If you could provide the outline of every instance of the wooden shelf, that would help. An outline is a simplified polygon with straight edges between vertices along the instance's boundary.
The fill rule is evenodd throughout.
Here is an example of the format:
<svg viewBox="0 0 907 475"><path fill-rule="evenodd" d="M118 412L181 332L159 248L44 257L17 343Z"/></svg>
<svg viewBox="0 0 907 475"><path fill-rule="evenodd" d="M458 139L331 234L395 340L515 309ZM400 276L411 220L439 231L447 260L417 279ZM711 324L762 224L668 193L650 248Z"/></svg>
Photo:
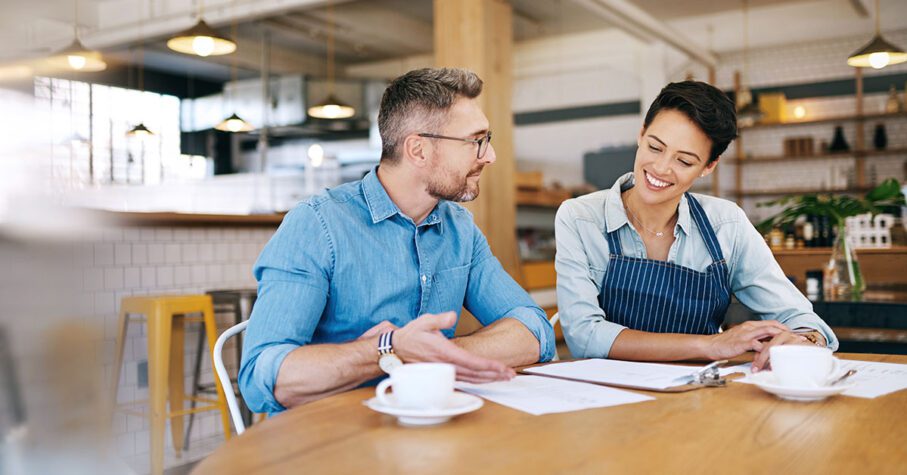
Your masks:
<svg viewBox="0 0 907 475"><path fill-rule="evenodd" d="M791 249L781 249L772 251L775 256L794 256L817 255L830 255L832 251L832 247L817 247L813 248ZM907 246L893 246L888 248L856 248L857 255L870 254L907 254Z"/></svg>
<svg viewBox="0 0 907 475"><path fill-rule="evenodd" d="M734 158L729 161L730 163L742 165L757 163L782 161L805 160L835 159L848 158L860 158L881 156L902 155L907 155L907 148L899 148L897 149L871 150L859 150L837 153L833 153L803 156L756 156L748 157L742 160Z"/></svg>
<svg viewBox="0 0 907 475"><path fill-rule="evenodd" d="M907 113L900 112L896 113L880 113L876 114L850 115L838 116L799 121L764 123L759 123L748 126L741 126L740 130L751 129L792 126L820 124L838 122L846 122L875 120L891 118L907 118Z"/></svg>
<svg viewBox="0 0 907 475"><path fill-rule="evenodd" d="M568 190L554 190L550 189L530 190L526 190L518 189L516 193L516 202L517 206L529 206L536 207L557 208L564 201L572 197Z"/></svg>
<svg viewBox="0 0 907 475"><path fill-rule="evenodd" d="M775 196L784 195L819 194L854 193L859 193L869 191L873 187L853 187L842 189L826 189L824 190L812 188L792 188L772 190L742 190L735 193L742 197Z"/></svg>
<svg viewBox="0 0 907 475"><path fill-rule="evenodd" d="M128 226L276 226L282 223L285 213L267 214L250 214L246 215L226 214L198 214L167 212L125 212L98 210L92 210L90 214L102 220Z"/></svg>

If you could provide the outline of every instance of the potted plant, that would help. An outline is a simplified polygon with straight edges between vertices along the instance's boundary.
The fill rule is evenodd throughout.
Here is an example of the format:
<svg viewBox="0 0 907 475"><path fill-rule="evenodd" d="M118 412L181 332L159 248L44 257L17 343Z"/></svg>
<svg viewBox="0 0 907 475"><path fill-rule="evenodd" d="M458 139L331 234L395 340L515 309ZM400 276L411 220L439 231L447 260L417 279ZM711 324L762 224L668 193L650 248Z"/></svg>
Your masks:
<svg viewBox="0 0 907 475"><path fill-rule="evenodd" d="M854 293L861 293L866 286L852 245L846 235L845 219L849 217L867 213L874 215L885 212L893 212L905 204L905 197L901 191L901 186L896 179L890 178L869 191L862 198L839 194L820 193L790 196L757 204L761 207L780 205L784 208L775 215L759 223L756 227L764 233L776 226L790 225L801 216L812 216L827 217L830 223L837 231L830 260L825 269L825 291L833 294Z"/></svg>

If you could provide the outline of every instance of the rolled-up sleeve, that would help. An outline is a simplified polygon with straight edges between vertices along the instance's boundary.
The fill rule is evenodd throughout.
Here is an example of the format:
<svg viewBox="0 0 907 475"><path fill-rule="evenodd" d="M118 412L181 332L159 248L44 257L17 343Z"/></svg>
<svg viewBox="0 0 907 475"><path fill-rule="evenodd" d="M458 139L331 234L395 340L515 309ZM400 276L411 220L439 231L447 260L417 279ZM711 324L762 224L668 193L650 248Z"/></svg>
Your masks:
<svg viewBox="0 0 907 475"><path fill-rule="evenodd" d="M738 230L731 268L731 284L733 293L740 302L763 319L774 319L792 329L801 328L810 328L818 331L825 337L828 347L836 351L839 343L833 331L813 310L812 304L786 277L763 238L751 224L743 211L738 208Z"/></svg>
<svg viewBox="0 0 907 475"><path fill-rule="evenodd" d="M243 342L243 354L239 376L239 386L245 402L252 411L271 413L286 409L274 398L274 388L282 361L291 351L310 342L325 307L333 263L333 250L327 229L317 213L308 203L300 205L287 215L280 227L261 253L254 267L254 274L258 282L258 294Z"/></svg>
<svg viewBox="0 0 907 475"><path fill-rule="evenodd" d="M572 355L579 358L607 358L615 339L626 327L607 320L605 313L598 303L599 284L593 274L583 240L578 228L578 223L588 226L596 226L593 222L578 217L574 209L577 203L573 200L568 200L561 205L555 217L556 254L555 265L557 276L557 295L559 315L565 338ZM604 275L605 270L601 268L600 273ZM601 252L607 255L607 248ZM607 246L606 242L601 244Z"/></svg>
<svg viewBox="0 0 907 475"><path fill-rule="evenodd" d="M486 326L502 318L513 318L522 323L535 337L539 343L539 361L543 362L550 361L555 354L554 333L545 313L504 269L498 260L492 253L485 237L478 228L474 226L473 253L464 305L477 319L481 324Z"/></svg>

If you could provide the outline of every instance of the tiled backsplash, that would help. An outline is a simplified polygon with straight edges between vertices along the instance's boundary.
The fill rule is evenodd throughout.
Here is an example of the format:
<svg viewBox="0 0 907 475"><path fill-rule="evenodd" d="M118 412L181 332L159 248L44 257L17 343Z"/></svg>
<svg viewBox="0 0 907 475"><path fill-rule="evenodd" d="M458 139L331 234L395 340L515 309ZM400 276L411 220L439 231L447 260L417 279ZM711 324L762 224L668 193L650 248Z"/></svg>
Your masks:
<svg viewBox="0 0 907 475"><path fill-rule="evenodd" d="M47 414L54 398L63 396L48 395L49 385L47 355L53 351L45 346L47 331L66 323L76 323L82 328L96 330L97 363L103 367L104 386L109 387L113 370L118 313L121 299L134 295L203 293L210 290L256 287L252 269L254 261L277 227L183 227L155 226L112 228L77 241L20 243L0 239L0 260L5 268L3 293L0 297L4 310L3 323L12 336L12 351L16 362L30 427L54 426ZM140 473L148 471L150 444L148 418L117 412L114 416L111 436L114 451ZM129 325L118 389L118 402L148 400L148 387L140 387L139 365L148 358L145 323L136 320ZM198 413L189 436L191 452L196 458L205 454L198 451L210 445L210 440L222 440L223 434L218 411ZM185 388L190 393L200 324L189 323L185 335ZM205 351L202 361L201 383L214 382L210 359ZM182 464L192 459L189 454L178 460L173 458L172 443L168 433L165 443L169 465ZM217 313L219 332L233 324L233 315ZM228 345L224 360L231 373L235 370L234 348ZM143 404L130 408L145 411Z"/></svg>

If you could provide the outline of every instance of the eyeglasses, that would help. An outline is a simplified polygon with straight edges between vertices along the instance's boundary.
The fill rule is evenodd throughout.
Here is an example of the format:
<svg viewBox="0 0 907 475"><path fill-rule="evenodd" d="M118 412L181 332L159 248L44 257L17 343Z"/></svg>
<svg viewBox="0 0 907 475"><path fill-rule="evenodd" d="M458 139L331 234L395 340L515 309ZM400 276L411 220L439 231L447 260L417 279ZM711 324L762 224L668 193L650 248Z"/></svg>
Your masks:
<svg viewBox="0 0 907 475"><path fill-rule="evenodd" d="M452 140L460 141L470 143L474 143L478 145L477 154L476 159L480 160L485 156L492 137L491 131L488 131L484 136L478 139L461 138L425 133L419 133L418 136L428 138Z"/></svg>

